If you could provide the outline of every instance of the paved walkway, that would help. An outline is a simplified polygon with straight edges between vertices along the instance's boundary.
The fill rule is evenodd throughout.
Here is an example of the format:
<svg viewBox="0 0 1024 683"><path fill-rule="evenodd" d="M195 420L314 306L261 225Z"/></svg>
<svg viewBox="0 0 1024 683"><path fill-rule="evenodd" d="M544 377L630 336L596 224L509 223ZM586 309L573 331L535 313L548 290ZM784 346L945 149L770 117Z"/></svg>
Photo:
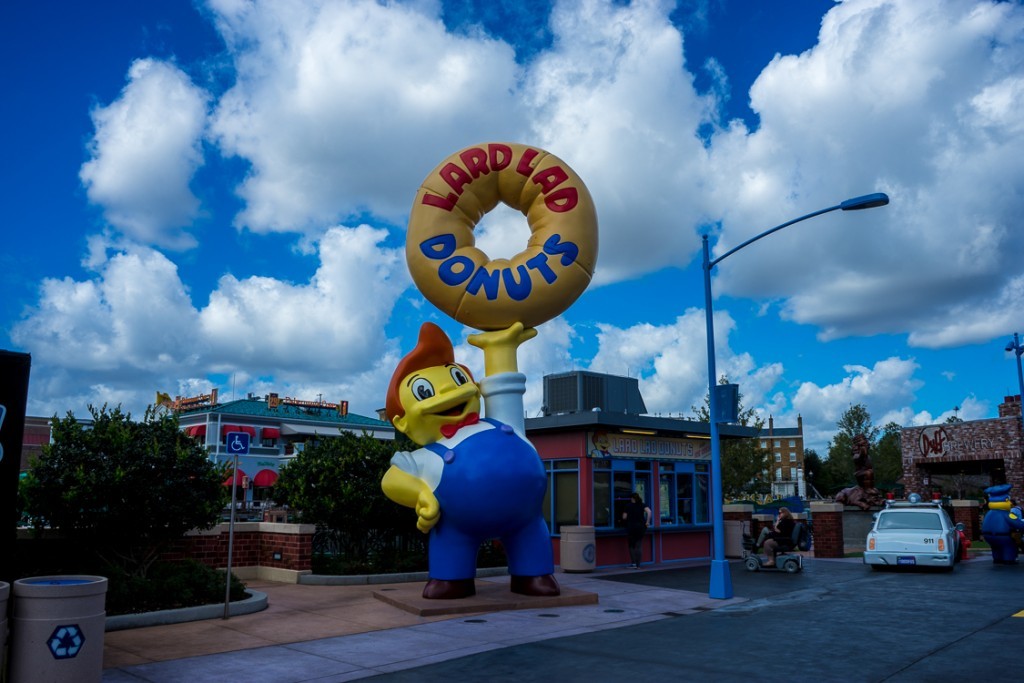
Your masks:
<svg viewBox="0 0 1024 683"><path fill-rule="evenodd" d="M641 679L699 681L923 681L971 680L981 672L1002 672L1012 680L1019 669L1024 630L1024 565L1000 566L981 556L961 564L952 572L872 572L858 560L808 560L801 573L746 572L738 561L731 564L735 598L725 601L707 598L708 567L659 567L654 570L558 574L564 586L599 594L599 604L442 617L418 617L372 598L375 586L336 587L254 584L254 588L269 593L270 607L262 613L219 620L107 633L105 683L240 681L251 683L341 682L374 676L389 683L434 681L583 682Z"/></svg>
<svg viewBox="0 0 1024 683"><path fill-rule="evenodd" d="M593 605L426 617L415 615L374 598L372 593L399 585L315 586L252 581L247 585L268 595L268 609L251 615L105 633L104 682L229 681L228 672L245 672L246 682L346 681L523 643L645 623L673 615L697 613L745 600L713 600L704 593L606 580L629 571L620 569L578 574L558 573L561 586L598 594L598 604ZM638 576L681 566L677 564L632 572ZM507 585L508 576L478 580Z"/></svg>

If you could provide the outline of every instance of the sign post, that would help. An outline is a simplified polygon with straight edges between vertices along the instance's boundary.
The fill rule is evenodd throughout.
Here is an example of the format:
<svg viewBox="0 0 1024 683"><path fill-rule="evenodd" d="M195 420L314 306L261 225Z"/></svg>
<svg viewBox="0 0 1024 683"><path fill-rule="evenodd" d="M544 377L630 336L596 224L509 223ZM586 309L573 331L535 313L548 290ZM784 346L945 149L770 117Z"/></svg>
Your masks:
<svg viewBox="0 0 1024 683"><path fill-rule="evenodd" d="M15 548L17 523L16 506L24 428L31 357L27 354L0 350L0 521L0 558L16 558ZM0 575L0 580L10 583L14 580L14 563L4 562Z"/></svg>
<svg viewBox="0 0 1024 683"><path fill-rule="evenodd" d="M232 491L229 524L229 539L227 559L225 601L223 619L227 620L229 616L234 529L236 513L236 498L237 492L239 455L249 455L250 443L250 435L245 432L227 432L226 437L227 450L233 457L231 480Z"/></svg>

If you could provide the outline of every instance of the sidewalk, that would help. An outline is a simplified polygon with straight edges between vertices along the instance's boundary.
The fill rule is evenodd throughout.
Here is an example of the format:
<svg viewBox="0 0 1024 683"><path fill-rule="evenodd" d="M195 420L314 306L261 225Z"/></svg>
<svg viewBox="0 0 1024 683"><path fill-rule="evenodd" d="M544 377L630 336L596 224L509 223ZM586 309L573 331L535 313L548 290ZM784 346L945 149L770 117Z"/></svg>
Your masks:
<svg viewBox="0 0 1024 683"><path fill-rule="evenodd" d="M704 592L671 589L607 580L631 570L618 569L579 574L557 573L562 588L597 595L597 604L489 612L482 603L481 612L421 617L372 596L375 591L408 590L412 584L317 586L251 581L249 587L268 595L268 608L262 612L229 618L109 632L105 635L104 682L218 681L227 672L246 672L246 680L274 682L314 680L328 676L331 681L352 680L389 671L396 671L503 647L588 632L621 627L723 607L746 599L713 600ZM478 580L478 592L485 597L492 585L506 591L508 576ZM648 568L637 575L659 569L680 568L679 564Z"/></svg>

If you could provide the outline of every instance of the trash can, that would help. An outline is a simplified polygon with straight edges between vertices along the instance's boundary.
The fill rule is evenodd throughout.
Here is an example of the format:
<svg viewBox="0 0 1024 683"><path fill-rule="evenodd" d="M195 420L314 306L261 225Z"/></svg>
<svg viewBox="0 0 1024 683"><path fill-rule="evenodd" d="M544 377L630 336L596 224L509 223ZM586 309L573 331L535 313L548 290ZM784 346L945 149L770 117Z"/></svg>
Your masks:
<svg viewBox="0 0 1024 683"><path fill-rule="evenodd" d="M741 520L724 520L725 528L724 543L725 557L739 558L743 557L743 537L745 533L749 533L749 528L748 523Z"/></svg>
<svg viewBox="0 0 1024 683"><path fill-rule="evenodd" d="M560 566L564 572L589 572L594 570L596 565L596 551L595 530L594 526L561 526L560 531Z"/></svg>
<svg viewBox="0 0 1024 683"><path fill-rule="evenodd" d="M7 639L7 605L10 588L8 583L0 581L0 680L3 680Z"/></svg>
<svg viewBox="0 0 1024 683"><path fill-rule="evenodd" d="M13 585L12 596L13 609L10 621L11 637L9 683L99 683L102 679L102 669L105 623L105 597L108 580L103 576L69 575L33 577L16 580Z"/></svg>

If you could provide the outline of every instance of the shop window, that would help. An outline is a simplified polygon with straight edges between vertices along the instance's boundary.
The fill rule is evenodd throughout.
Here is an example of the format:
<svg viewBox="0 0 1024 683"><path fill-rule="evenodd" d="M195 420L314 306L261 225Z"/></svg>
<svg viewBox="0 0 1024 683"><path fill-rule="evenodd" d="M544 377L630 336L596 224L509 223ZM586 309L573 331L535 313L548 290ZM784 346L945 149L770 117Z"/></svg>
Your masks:
<svg viewBox="0 0 1024 683"><path fill-rule="evenodd" d="M651 478L649 461L623 461L606 459L594 461L595 468L594 477L594 526L600 528L624 527L625 523L622 518L627 504L634 491L639 493L647 505L651 505Z"/></svg>
<svg viewBox="0 0 1024 683"><path fill-rule="evenodd" d="M272 448L276 447L277 439L273 438L261 438L261 446L267 448Z"/></svg>
<svg viewBox="0 0 1024 683"><path fill-rule="evenodd" d="M709 475L705 464L691 465L687 463L661 463L659 481L659 514L662 525L687 525L708 523L710 519L709 500Z"/></svg>
<svg viewBox="0 0 1024 683"><path fill-rule="evenodd" d="M545 461L548 479L548 485L543 506L543 515L551 533L556 534L560 532L560 528L565 525L579 525L579 481L578 460L553 460Z"/></svg>
<svg viewBox="0 0 1024 683"><path fill-rule="evenodd" d="M710 523L710 475L708 471L710 465L704 464L698 464L694 467L697 471L694 476L694 522L697 524L705 524Z"/></svg>

